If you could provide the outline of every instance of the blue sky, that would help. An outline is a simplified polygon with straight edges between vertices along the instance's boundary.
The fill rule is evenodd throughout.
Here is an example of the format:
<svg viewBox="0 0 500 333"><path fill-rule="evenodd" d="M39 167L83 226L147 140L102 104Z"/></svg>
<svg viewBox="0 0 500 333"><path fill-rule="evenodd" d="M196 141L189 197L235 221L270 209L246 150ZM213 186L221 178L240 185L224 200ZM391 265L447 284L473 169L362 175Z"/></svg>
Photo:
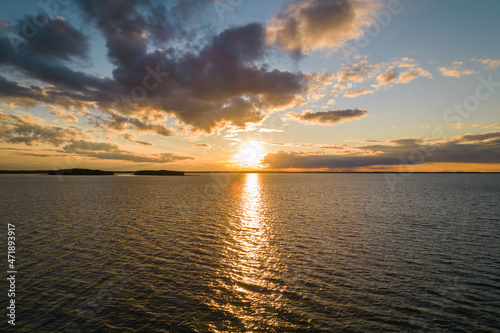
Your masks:
<svg viewBox="0 0 500 333"><path fill-rule="evenodd" d="M178 2L146 1L60 1L0 2L0 43L5 51L0 53L1 96L0 169L51 169L57 167L90 167L123 170L158 168L189 170L228 170L251 169L290 170L397 170L408 163L416 171L500 171L499 147L500 63L500 3L496 1L417 1L405 0L356 1L346 0L285 1L207 0ZM148 75L155 88L145 91L143 79ZM147 94L145 98L124 101L134 92ZM25 36L27 20L35 29L34 36ZM150 74L157 71L167 73L156 83ZM411 162L400 162L416 155L422 157Z"/></svg>

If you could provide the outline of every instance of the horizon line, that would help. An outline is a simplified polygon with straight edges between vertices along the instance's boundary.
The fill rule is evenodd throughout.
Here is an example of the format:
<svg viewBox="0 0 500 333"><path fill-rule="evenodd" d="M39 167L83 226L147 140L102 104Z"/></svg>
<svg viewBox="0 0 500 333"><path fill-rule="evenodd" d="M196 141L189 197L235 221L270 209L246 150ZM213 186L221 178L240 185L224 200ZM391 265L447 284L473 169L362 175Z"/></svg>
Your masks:
<svg viewBox="0 0 500 333"><path fill-rule="evenodd" d="M181 171L186 174L191 173L325 173L323 174L332 173L361 174L379 174L383 173L400 174L500 174L500 171L294 171L272 170L237 170L215 171L193 171L171 170L167 171ZM47 170L40 169L30 170L0 170L0 174L28 174L49 173L53 169ZM140 170L131 170L119 171L109 170L93 169L91 170L107 171L115 173L133 173ZM148 171L154 171L163 170L165 169L148 169Z"/></svg>

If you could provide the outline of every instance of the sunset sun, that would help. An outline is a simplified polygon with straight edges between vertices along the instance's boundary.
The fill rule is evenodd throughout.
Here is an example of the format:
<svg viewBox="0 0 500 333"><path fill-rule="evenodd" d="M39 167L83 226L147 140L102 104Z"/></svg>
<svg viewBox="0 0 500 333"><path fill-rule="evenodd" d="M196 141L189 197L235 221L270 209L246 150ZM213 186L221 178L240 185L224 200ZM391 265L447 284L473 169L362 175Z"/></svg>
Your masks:
<svg viewBox="0 0 500 333"><path fill-rule="evenodd" d="M240 146L238 154L234 155L234 160L237 166L243 168L256 168L260 167L261 160L265 155L264 151L261 144L257 141L247 141Z"/></svg>

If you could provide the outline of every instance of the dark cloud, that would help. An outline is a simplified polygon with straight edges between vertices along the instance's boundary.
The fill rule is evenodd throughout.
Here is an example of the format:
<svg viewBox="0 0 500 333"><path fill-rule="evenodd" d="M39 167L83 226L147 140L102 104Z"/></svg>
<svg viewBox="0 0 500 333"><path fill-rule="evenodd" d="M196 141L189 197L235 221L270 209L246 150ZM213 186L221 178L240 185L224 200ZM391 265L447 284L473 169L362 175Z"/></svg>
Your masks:
<svg viewBox="0 0 500 333"><path fill-rule="evenodd" d="M106 40L110 60L123 66L128 65L134 67L134 60L139 60L145 52L148 42L160 47L166 42L179 41L181 37L195 36L185 28L195 25L197 19L207 15L207 6L212 5L212 0L175 0L166 2L157 0L77 0L76 2L85 15L88 21L96 23Z"/></svg>
<svg viewBox="0 0 500 333"><path fill-rule="evenodd" d="M278 44L286 50L298 52L303 54L309 51L339 47L346 40L358 38L364 33L364 28L373 22L372 13L380 7L380 1L329 0L311 0L290 3L275 17L268 21L267 32L269 42Z"/></svg>
<svg viewBox="0 0 500 333"><path fill-rule="evenodd" d="M424 142L424 140L420 138L401 138L403 139L399 139L391 140L391 144L392 143L399 146L410 147L417 147L423 144Z"/></svg>
<svg viewBox="0 0 500 333"><path fill-rule="evenodd" d="M281 151L280 152L267 154L263 160L263 164L268 166L273 169L301 168L302 169L339 169L363 167L375 165L393 165L398 164L398 160L382 157L375 159L371 157L356 156L330 155L320 154L316 155L291 152L289 153Z"/></svg>
<svg viewBox="0 0 500 333"><path fill-rule="evenodd" d="M22 36L25 40L22 47L26 50L43 57L54 57L69 61L71 57L88 59L89 51L89 47L88 38L75 28L68 22L59 16L53 19L45 17L47 21L43 25L33 24L37 22L33 15L26 15L23 19L19 21L16 27L19 36Z"/></svg>
<svg viewBox="0 0 500 333"><path fill-rule="evenodd" d="M281 108L299 103L300 97L307 90L307 79L303 74L276 70L269 71L266 67L259 67L254 63L262 58L265 50L263 27L257 24L251 24L246 26L229 29L214 37L211 42L197 54L188 53L178 57L168 52L158 51L145 57L144 67L161 68L169 74L160 88L151 92L151 102L155 107L173 112L182 122L209 133L217 127L229 124L241 127L248 123L257 123L264 119L265 115L262 110ZM138 78L134 78L135 71L131 72L125 67L118 67L115 71L115 77L122 83L128 85L136 84Z"/></svg>
<svg viewBox="0 0 500 333"><path fill-rule="evenodd" d="M427 142L422 139L400 139L391 141L386 144L369 145L356 147L357 154L339 154L335 155L320 153L279 152L267 154L263 160L263 163L274 169L301 168L308 169L353 169L362 167L385 166L391 166L428 163L480 163L491 164L500 163L500 131L482 134L472 135L466 135L444 141Z"/></svg>
<svg viewBox="0 0 500 333"><path fill-rule="evenodd" d="M474 142L486 141L491 144L499 144L500 142L499 138L500 140L499 132L490 132L492 133L474 134L467 134L462 136L461 138L463 141L475 143Z"/></svg>
<svg viewBox="0 0 500 333"><path fill-rule="evenodd" d="M76 1L86 15L88 20L96 23L106 40L106 46L108 50L108 57L114 64L119 65L134 66L135 62L140 61L143 55L146 51L147 38L144 29L145 23L144 19L138 12L137 7L142 4L148 4L150 1L145 1L133 0L129 1L95 0L86 0L82 1Z"/></svg>
<svg viewBox="0 0 500 333"><path fill-rule="evenodd" d="M310 111L306 111L301 114L289 113L289 115L301 122L307 123L311 123L325 125L335 125L341 122L348 121L363 117L367 115L367 111L359 109L349 109L347 110L335 110L314 112Z"/></svg>
<svg viewBox="0 0 500 333"><path fill-rule="evenodd" d="M44 99L44 97L40 88L36 86L32 85L31 87L24 87L15 82L7 80L4 76L0 75L0 97L25 98L35 101L40 101ZM0 45L2 41L0 38Z"/></svg>
<svg viewBox="0 0 500 333"><path fill-rule="evenodd" d="M0 66L6 66L18 69L28 77L37 79L52 86L59 91L69 90L69 95L76 90L81 94L88 94L87 99L91 99L91 89L104 90L109 89L110 80L77 71L71 69L67 66L51 59L40 56L39 52L35 52L34 48L30 42L18 45L18 50L14 47L8 37L0 37Z"/></svg>

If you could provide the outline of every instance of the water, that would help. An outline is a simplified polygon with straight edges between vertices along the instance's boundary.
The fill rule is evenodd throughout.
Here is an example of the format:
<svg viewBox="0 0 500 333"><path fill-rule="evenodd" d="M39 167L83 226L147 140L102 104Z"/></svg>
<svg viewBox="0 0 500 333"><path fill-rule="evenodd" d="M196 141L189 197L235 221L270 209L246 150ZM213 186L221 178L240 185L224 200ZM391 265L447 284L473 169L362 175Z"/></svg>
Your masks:
<svg viewBox="0 0 500 333"><path fill-rule="evenodd" d="M9 223L16 224L17 242L16 330L22 332L362 332L410 331L499 332L500 318L500 175L461 174L411 175L392 186L382 174L221 174L180 177L117 176L86 176L0 175L0 213L3 229ZM2 278L2 295L9 288ZM7 297L2 296L1 307L5 310ZM2 327L8 326L4 310Z"/></svg>

